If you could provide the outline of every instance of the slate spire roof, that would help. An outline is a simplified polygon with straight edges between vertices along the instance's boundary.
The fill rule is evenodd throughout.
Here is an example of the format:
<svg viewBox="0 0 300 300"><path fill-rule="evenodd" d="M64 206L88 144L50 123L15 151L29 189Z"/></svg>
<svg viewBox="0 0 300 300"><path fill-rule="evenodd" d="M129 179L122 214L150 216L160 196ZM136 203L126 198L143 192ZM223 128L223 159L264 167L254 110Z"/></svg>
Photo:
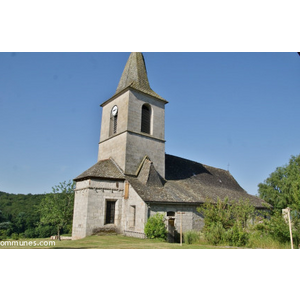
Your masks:
<svg viewBox="0 0 300 300"><path fill-rule="evenodd" d="M129 57L124 69L115 94L122 92L125 88L131 87L142 92L164 101L164 102L168 102L152 90L149 83L147 73L144 57L141 52L132 52Z"/></svg>

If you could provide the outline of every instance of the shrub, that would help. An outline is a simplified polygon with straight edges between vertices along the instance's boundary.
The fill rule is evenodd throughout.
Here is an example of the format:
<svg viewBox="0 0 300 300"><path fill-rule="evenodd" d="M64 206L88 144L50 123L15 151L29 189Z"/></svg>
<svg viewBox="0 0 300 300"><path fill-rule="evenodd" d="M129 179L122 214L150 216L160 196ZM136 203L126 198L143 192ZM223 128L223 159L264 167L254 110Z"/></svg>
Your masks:
<svg viewBox="0 0 300 300"><path fill-rule="evenodd" d="M221 222L216 222L218 223L212 223L209 227L205 227L204 230L204 235L206 240L210 243L214 245L217 245L222 243L225 239L226 230L224 228Z"/></svg>
<svg viewBox="0 0 300 300"><path fill-rule="evenodd" d="M289 226L287 222L284 219L282 215L280 212L276 212L267 222L267 229L273 239L277 240L281 243L284 243L289 242L290 238L289 230Z"/></svg>
<svg viewBox="0 0 300 300"><path fill-rule="evenodd" d="M219 198L216 204L208 200L200 207L196 210L204 215L205 221L205 227L210 228L213 224L214 228L216 224L219 223L221 224L223 228L228 229L226 228L230 228L233 226L232 211L232 206L231 206L228 198L226 198L222 202Z"/></svg>
<svg viewBox="0 0 300 300"><path fill-rule="evenodd" d="M15 233L15 232L11 234L11 238L14 240L18 240L19 238L19 237L18 233Z"/></svg>
<svg viewBox="0 0 300 300"><path fill-rule="evenodd" d="M226 235L225 240L232 246L237 246L239 247L244 246L248 243L249 239L249 233L248 233L237 223L235 223L233 227L226 232Z"/></svg>
<svg viewBox="0 0 300 300"><path fill-rule="evenodd" d="M263 234L268 234L275 241L282 244L283 245L289 243L290 243L290 235L288 222L285 220L280 211L276 211L270 218L265 220L261 223L256 225L254 229L262 233ZM298 245L300 240L298 227L299 229L299 220L298 218L294 218L292 231L293 239L295 245Z"/></svg>
<svg viewBox="0 0 300 300"><path fill-rule="evenodd" d="M166 225L165 227L164 219L164 215L162 214L157 213L149 218L145 226L144 231L147 237L151 239L155 239L155 238L159 239L166 240L167 234Z"/></svg>
<svg viewBox="0 0 300 300"><path fill-rule="evenodd" d="M200 241L200 237L198 232L191 230L192 231L188 231L183 234L184 236L184 242L187 244L194 244L199 242Z"/></svg>
<svg viewBox="0 0 300 300"><path fill-rule="evenodd" d="M230 201L226 197L222 202L220 199L215 203L208 201L197 210L204 215L205 224L203 231L206 240L214 245L225 243L229 243L229 245L240 246L245 246L248 242L249 238L249 234L246 230L249 220L253 219L255 212L254 206L251 205L248 200Z"/></svg>

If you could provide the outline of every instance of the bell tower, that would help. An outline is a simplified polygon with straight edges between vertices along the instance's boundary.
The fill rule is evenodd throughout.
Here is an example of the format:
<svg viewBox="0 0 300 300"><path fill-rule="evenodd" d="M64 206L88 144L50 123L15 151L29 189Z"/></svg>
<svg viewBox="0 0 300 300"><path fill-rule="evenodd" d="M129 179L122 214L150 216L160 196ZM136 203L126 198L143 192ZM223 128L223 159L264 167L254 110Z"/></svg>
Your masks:
<svg viewBox="0 0 300 300"><path fill-rule="evenodd" d="M101 105L102 109L102 118L98 157L98 161L112 157L122 169L125 174L130 175L137 175L140 165L144 157L148 156L161 176L165 177L165 106L168 102L157 94L150 88L143 54L138 52L133 52L130 55L124 69L115 94Z"/></svg>

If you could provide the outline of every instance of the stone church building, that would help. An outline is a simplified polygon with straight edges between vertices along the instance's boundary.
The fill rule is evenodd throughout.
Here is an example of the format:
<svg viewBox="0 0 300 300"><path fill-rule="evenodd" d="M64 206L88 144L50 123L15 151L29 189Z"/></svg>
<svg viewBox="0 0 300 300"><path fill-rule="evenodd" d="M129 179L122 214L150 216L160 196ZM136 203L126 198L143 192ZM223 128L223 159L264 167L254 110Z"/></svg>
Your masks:
<svg viewBox="0 0 300 300"><path fill-rule="evenodd" d="M199 230L204 226L203 216L197 212L197 208L208 199L215 201L228 197L232 200L248 199L258 209L263 208L263 200L248 194L244 191L228 171L208 166L179 157L165 154L165 107L168 102L152 90L149 85L145 63L142 53L131 53L125 67L114 95L102 104L102 118L98 157L98 162L93 166L74 179L76 183L72 238L79 239L100 231L113 230L128 236L144 238L144 227L149 217L159 212L165 214L165 221L169 232L179 231L181 217L183 232L192 229Z"/></svg>

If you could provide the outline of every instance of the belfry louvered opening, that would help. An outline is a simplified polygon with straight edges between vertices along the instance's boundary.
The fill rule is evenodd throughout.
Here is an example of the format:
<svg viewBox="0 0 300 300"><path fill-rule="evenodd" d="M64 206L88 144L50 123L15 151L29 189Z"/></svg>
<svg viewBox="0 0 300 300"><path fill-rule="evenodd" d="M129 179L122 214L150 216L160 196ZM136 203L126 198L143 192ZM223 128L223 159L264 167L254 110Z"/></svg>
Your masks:
<svg viewBox="0 0 300 300"><path fill-rule="evenodd" d="M142 113L141 128L141 132L145 133L150 134L151 128L151 107L149 105L145 104L142 107Z"/></svg>
<svg viewBox="0 0 300 300"><path fill-rule="evenodd" d="M117 129L118 117L116 114L115 116L111 116L110 121L110 132L109 134L110 136L117 133Z"/></svg>

